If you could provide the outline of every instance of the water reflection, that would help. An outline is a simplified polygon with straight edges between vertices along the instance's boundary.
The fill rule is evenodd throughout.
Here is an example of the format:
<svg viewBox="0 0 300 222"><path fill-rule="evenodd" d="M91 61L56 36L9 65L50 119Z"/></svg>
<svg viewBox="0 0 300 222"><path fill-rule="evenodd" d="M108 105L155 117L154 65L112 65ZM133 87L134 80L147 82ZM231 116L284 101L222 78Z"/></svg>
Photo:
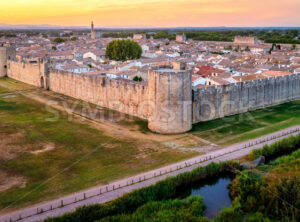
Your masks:
<svg viewBox="0 0 300 222"><path fill-rule="evenodd" d="M178 193L177 198L186 199L190 196L202 196L204 200L205 206L206 204L206 209L204 213L204 216L211 219L215 218L222 208L228 207L232 205L232 203L227 186L233 180L234 176L232 175L221 175L223 176L208 179L203 182L194 183L184 187L180 188L180 192Z"/></svg>

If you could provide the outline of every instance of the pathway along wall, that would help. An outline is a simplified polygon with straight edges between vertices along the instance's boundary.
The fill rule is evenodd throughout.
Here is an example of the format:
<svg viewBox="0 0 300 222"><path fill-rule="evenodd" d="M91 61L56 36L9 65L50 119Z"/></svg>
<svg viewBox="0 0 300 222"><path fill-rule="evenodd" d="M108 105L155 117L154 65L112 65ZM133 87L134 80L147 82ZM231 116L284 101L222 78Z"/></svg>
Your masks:
<svg viewBox="0 0 300 222"><path fill-rule="evenodd" d="M295 74L284 76L267 78L265 79L242 82L239 83L221 86L212 86L194 89L193 90L193 123L197 123L202 121L206 121L242 113L253 110L259 109L284 103L290 101L300 99L300 74Z"/></svg>

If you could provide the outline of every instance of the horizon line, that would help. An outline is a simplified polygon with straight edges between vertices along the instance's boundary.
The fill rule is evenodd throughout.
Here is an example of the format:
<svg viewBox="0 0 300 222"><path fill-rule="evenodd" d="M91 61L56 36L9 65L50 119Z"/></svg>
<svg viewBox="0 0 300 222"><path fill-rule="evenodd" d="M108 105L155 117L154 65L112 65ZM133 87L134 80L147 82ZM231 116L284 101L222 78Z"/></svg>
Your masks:
<svg viewBox="0 0 300 222"><path fill-rule="evenodd" d="M161 27L157 26L95 26L95 29L172 29L195 28L199 29L204 28L228 28L226 29L235 28L299 28L300 30L300 26L165 26ZM30 27L34 27L39 28L37 27L44 28L48 28L46 27L53 28L73 28L90 29L90 26L86 25L86 26L63 25L40 24L39 25L31 24L18 24L14 25L10 24L0 24L0 28L4 29L5 28L21 28L21 27L25 28L26 26Z"/></svg>

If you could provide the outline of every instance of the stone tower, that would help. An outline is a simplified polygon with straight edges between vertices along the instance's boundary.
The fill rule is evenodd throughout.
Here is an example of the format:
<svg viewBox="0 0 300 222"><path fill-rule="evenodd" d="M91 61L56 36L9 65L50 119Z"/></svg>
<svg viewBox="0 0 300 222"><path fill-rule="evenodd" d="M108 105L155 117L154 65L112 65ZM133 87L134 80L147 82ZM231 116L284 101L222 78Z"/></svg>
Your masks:
<svg viewBox="0 0 300 222"><path fill-rule="evenodd" d="M175 69L164 69L158 68L156 69L149 70L148 78L149 98L150 107L152 111L148 120L148 128L155 132L163 134L174 134L188 132L192 127L192 82L191 77L192 75L190 71Z"/></svg>
<svg viewBox="0 0 300 222"><path fill-rule="evenodd" d="M91 27L91 39L95 39L95 34L93 21L92 20Z"/></svg>
<svg viewBox="0 0 300 222"><path fill-rule="evenodd" d="M0 77L4 77L7 76L7 71L8 67L7 60L14 59L15 59L16 53L15 49L12 47L4 47L2 44L0 47Z"/></svg>

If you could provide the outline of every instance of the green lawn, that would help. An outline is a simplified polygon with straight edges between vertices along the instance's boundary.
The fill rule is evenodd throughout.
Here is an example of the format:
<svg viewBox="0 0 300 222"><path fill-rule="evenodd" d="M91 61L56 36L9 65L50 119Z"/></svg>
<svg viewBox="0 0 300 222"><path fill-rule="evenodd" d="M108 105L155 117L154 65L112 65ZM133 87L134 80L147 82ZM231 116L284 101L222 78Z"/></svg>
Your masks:
<svg viewBox="0 0 300 222"><path fill-rule="evenodd" d="M46 109L45 105L29 99L18 94L13 97L0 97L0 133L1 149L9 148L9 155L0 154L0 173L5 172L10 176L25 178L26 183L25 187L18 185L0 193L0 210L9 206L9 210L52 199L93 186L101 184L106 184L114 180L119 179L168 164L195 156L196 152L184 152L166 148L158 143L141 138L140 140L132 139L116 138L105 135L104 133L78 121L69 121L65 113L59 112L59 118L55 121L49 121L54 115ZM50 144L54 149L38 154L32 154L31 152L43 149ZM0 91L6 91L1 86Z"/></svg>
<svg viewBox="0 0 300 222"><path fill-rule="evenodd" d="M300 124L300 101L293 101L291 102L259 110L246 113L240 115L236 115L206 122L203 122L193 125L193 130L190 132L195 135L220 145L227 145L232 144L251 139L264 135L286 128L290 127L294 125Z"/></svg>

